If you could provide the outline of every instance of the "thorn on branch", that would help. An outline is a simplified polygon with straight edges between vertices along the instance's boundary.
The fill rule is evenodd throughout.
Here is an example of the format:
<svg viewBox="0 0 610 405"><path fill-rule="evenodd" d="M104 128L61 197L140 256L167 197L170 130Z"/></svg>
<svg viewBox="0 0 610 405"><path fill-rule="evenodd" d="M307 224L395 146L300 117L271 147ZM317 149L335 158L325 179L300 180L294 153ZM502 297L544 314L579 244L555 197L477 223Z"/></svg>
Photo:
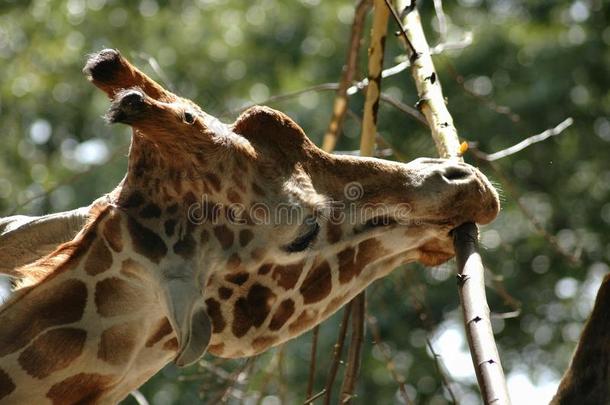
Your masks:
<svg viewBox="0 0 610 405"><path fill-rule="evenodd" d="M478 322L482 320L483 319L479 316L474 317L471 321L472 322L478 323Z"/></svg>
<svg viewBox="0 0 610 405"><path fill-rule="evenodd" d="M456 276L457 280L457 284L460 286L464 285L465 283L469 278L469 276L464 274L457 274Z"/></svg>

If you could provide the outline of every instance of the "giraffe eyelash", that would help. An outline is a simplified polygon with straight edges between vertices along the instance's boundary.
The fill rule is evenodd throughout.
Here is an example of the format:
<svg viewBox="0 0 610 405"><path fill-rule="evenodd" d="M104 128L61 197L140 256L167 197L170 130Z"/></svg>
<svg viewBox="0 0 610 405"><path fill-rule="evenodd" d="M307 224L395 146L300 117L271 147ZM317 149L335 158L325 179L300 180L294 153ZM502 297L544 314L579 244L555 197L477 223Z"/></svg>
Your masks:
<svg viewBox="0 0 610 405"><path fill-rule="evenodd" d="M282 248L287 252L294 253L301 252L305 250L310 247L315 240L319 233L320 229L318 222L315 219L307 218L304 223L310 225L310 227L305 234L299 236L292 242L288 245Z"/></svg>

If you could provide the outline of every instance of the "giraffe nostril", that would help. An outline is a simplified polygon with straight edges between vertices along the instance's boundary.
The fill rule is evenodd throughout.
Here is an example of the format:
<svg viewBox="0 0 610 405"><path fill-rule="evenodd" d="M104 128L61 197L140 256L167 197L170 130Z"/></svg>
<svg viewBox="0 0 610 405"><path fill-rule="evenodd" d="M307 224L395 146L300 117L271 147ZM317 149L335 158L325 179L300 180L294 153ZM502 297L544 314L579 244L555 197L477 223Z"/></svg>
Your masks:
<svg viewBox="0 0 610 405"><path fill-rule="evenodd" d="M455 166L453 167L448 167L442 172L442 176L449 181L463 180L468 178L473 174L469 169L464 167Z"/></svg>

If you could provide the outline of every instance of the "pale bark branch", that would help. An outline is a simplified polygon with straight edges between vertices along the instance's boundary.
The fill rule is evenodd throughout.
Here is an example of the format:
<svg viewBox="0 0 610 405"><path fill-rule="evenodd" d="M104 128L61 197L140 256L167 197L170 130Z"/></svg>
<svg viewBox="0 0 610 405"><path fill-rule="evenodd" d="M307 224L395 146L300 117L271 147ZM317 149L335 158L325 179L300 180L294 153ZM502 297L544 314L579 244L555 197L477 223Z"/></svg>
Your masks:
<svg viewBox="0 0 610 405"><path fill-rule="evenodd" d="M483 399L486 404L510 404L510 399L494 338L485 294L484 269L477 248L478 229L474 223L467 223L454 230L454 244L458 266L458 288L471 355ZM448 110L429 50L417 9L405 0L395 0L398 10L411 8L398 23L411 44L408 49L412 63L411 72L418 91L419 107L429 124L433 138L440 156L446 158L460 159L460 144L452 118Z"/></svg>

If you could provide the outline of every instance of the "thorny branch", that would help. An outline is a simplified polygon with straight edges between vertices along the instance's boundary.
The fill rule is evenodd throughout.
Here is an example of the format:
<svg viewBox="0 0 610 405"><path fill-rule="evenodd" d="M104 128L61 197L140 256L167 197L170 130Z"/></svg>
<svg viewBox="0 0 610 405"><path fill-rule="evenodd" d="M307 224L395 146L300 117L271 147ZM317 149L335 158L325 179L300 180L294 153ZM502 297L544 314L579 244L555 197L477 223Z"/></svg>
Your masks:
<svg viewBox="0 0 610 405"><path fill-rule="evenodd" d="M484 270L477 248L478 229L474 223L467 223L454 230L454 244L458 266L458 288L471 355L482 396L486 404L495 403L510 404L507 387L493 335L485 293ZM437 78L417 8L412 8L404 17L403 24L406 29L405 35L411 42L410 48L412 64L411 72L417 88L420 100L419 105L430 125L431 133L440 156L447 158L459 158L460 146L453 120L447 109L440 84ZM395 0L399 9L407 9L406 0ZM421 53L415 55L412 45Z"/></svg>

